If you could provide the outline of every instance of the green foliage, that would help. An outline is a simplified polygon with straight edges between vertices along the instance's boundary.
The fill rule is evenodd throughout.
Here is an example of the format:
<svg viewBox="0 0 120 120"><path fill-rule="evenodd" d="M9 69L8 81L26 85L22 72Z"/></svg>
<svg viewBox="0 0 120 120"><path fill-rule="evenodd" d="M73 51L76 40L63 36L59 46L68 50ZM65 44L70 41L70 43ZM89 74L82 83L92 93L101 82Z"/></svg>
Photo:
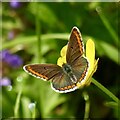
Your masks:
<svg viewBox="0 0 120 120"><path fill-rule="evenodd" d="M2 3L2 46L0 50L9 50L13 54L17 54L22 58L23 62L21 66L17 68L13 68L7 64L3 61L0 61L2 64L2 68L0 68L0 71L3 70L3 77L9 77L11 81L11 86L2 86L2 99L0 99L2 103L2 118L78 118L85 119L86 117L93 118L116 118L120 117L118 113L120 106L118 109L119 100L118 98L119 90L116 88L120 86L118 68L119 67L118 54L119 53L118 48L118 31L116 30L118 26L118 21L119 19L117 15L118 7L118 3L102 3L98 2L84 3L75 2L59 3L37 3L31 2L29 3L20 3L21 5L17 8L12 8L9 3ZM61 48L67 44L71 29L73 26L77 26L80 30L82 34L83 40L85 42L90 38L94 40L96 48L96 57L100 58L97 71L94 75L93 83L88 87L66 94L60 94L53 91L50 86L50 82L46 82L35 78L25 73L22 68L24 64L37 63L52 63L56 64L57 58L59 57ZM11 31L13 35L12 39L10 39L9 34Z"/></svg>

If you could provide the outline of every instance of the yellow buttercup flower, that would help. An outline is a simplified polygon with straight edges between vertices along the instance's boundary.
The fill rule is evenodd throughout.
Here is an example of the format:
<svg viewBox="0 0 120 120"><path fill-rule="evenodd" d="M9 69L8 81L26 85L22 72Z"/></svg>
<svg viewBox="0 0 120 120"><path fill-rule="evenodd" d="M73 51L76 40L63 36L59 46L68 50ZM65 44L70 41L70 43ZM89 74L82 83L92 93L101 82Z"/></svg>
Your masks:
<svg viewBox="0 0 120 120"><path fill-rule="evenodd" d="M89 39L86 44L86 56L85 54L82 56L85 56L89 62L89 66L87 75L85 80L79 83L77 83L77 86L80 88L84 87L82 86L86 86L90 85L91 81L91 78L94 73L97 69L97 66L99 58L96 60L95 59L95 45L93 40L91 39ZM63 47L60 53L61 57L58 58L57 65L61 66L62 68L62 64L65 63L66 63L66 59L67 45Z"/></svg>

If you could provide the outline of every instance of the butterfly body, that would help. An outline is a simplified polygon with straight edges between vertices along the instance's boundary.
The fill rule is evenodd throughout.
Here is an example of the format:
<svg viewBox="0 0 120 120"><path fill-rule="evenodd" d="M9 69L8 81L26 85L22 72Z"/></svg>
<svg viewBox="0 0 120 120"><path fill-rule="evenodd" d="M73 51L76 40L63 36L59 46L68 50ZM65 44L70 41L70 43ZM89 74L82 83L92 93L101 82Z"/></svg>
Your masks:
<svg viewBox="0 0 120 120"><path fill-rule="evenodd" d="M64 63L62 66L64 72L74 84L75 83L77 82L77 79L75 75L73 74L72 69L70 65Z"/></svg>
<svg viewBox="0 0 120 120"><path fill-rule="evenodd" d="M23 67L25 71L38 78L40 78L44 79L48 81L51 81L51 87L57 92L61 93L65 93L73 91L77 89L78 89L77 84L78 83L80 83L85 80L89 66L89 62L88 62L87 58L83 57L84 52L84 48L81 35L77 27L73 27L70 37L70 39L68 43L68 46L66 56L66 63L63 63L62 66L57 65L53 64L38 64L26 65Z"/></svg>

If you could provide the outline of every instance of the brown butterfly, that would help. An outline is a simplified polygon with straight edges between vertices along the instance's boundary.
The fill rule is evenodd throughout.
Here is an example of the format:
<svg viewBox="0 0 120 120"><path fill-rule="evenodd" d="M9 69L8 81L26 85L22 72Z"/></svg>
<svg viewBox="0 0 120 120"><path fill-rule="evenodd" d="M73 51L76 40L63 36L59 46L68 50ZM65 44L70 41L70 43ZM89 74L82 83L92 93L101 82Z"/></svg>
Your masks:
<svg viewBox="0 0 120 120"><path fill-rule="evenodd" d="M82 40L81 34L78 28L77 27L73 27L68 44L66 56L66 63L63 63L61 67L55 64L33 64L25 65L23 68L25 71L34 76L38 78L41 78L47 81L51 81L51 85L52 89L56 91L57 92L61 93L65 93L73 91L77 89L78 89L77 83L81 83L80 82L85 80L89 65L89 63L87 59L83 56L84 52L84 46Z"/></svg>

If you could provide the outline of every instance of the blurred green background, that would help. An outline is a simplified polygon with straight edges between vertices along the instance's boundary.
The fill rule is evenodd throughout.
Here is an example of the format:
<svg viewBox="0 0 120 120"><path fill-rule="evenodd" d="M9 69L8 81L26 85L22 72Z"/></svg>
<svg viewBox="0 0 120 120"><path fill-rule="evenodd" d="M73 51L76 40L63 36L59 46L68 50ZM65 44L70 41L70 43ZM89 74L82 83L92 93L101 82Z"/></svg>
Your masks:
<svg viewBox="0 0 120 120"><path fill-rule="evenodd" d="M108 96L92 83L90 86L70 93L64 94L57 93L52 90L49 82L45 82L41 80L35 78L29 75L22 69L23 65L33 63L51 63L56 64L57 60L60 55L60 51L63 46L67 44L70 33L73 26L77 26L81 31L84 43L90 38L94 40L96 47L96 58L100 57L99 58L98 68L96 72L93 76L94 79L99 82L119 98L120 96L118 88L120 87L119 75L118 71L119 67L118 60L118 46L119 48L118 39L118 20L119 22L118 13L118 3L109 3L89 2L84 3L80 2L54 3L55 2L48 3L18 2L11 2L7 3L1 3L2 23L2 45L0 53L0 59L1 65L0 70L2 73L2 78L0 79L2 94L0 100L2 103L2 118L29 118L33 117L38 118L79 118L84 119L86 113L91 118L110 118L118 118L118 107L114 101ZM87 113L85 108L88 104ZM86 101L86 97L88 98Z"/></svg>

